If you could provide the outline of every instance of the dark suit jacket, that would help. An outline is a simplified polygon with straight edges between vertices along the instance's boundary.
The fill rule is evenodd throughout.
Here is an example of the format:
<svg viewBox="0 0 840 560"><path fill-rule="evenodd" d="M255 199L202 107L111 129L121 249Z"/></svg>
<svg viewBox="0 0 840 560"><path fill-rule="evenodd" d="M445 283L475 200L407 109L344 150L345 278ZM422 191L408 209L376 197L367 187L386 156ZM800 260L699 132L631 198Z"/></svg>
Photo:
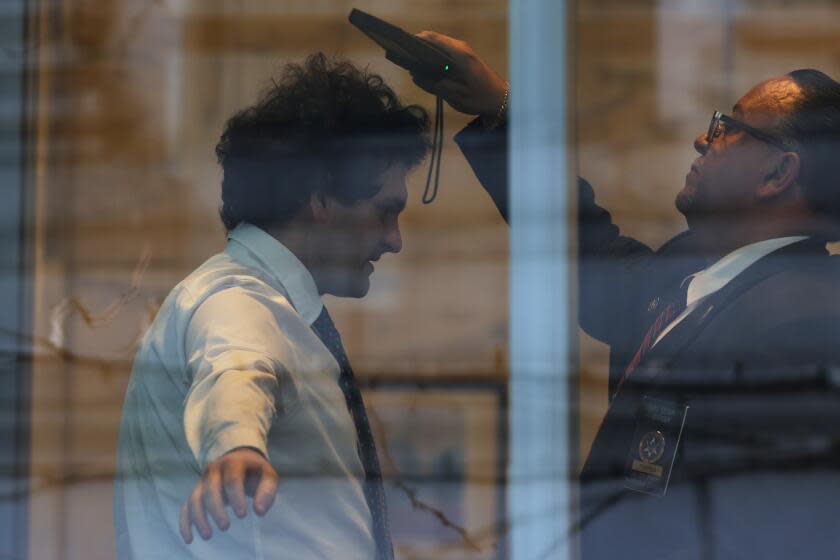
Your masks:
<svg viewBox="0 0 840 560"><path fill-rule="evenodd" d="M584 559L840 558L840 277L840 260L827 254L824 240L806 240L778 250L756 262L722 289L703 300L692 313L653 347L611 402L580 476L580 518L572 530L579 533ZM610 394L658 312L657 299L677 287L683 278L705 266L693 250L690 232L676 236L657 251L621 235L606 211L596 205L592 188L582 179L579 184L580 327L611 347ZM625 487L630 462L639 449L640 403L647 397L687 408L665 496L638 493ZM475 121L455 138L482 184L507 220L506 134L503 130L486 134ZM668 446L677 441L668 434Z"/></svg>

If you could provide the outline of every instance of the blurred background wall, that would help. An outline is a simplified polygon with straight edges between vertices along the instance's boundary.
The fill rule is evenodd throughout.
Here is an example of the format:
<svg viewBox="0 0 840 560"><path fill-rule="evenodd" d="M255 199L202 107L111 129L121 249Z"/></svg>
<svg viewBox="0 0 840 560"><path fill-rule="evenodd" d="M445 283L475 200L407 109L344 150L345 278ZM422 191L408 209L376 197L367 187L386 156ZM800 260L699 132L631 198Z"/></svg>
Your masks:
<svg viewBox="0 0 840 560"><path fill-rule="evenodd" d="M501 74L507 75L507 2L492 0L32 0L27 4L30 49L0 53L0 57L23 57L33 74L29 136L33 149L30 223L34 259L32 332L23 333L34 343L31 406L31 481L28 548L30 558L105 559L114 557L110 489L119 417L134 348L163 298L178 281L224 245L224 231L217 216L221 175L212 151L226 119L254 99L286 61L297 61L317 50L347 57L379 74L408 101L433 108L433 99L415 87L406 73L385 61L379 49L345 21L350 8L358 7L411 30L431 29L466 40ZM447 109L440 195L430 207L420 204L425 166L410 179L410 202L402 220L404 251L381 261L365 300L327 300L358 374L373 384L368 392L388 470L400 482L389 489L398 549L404 558L503 558L504 513L505 387L507 372L507 229L450 138L470 119ZM694 155L691 144L716 108L726 111L756 81L800 67L817 67L838 78L840 66L840 3L826 0L582 0L576 4L575 68L578 166L625 233L657 246L685 226L672 204ZM580 346L580 452L584 457L606 404L606 348L582 334ZM412 488L423 505L409 499Z"/></svg>

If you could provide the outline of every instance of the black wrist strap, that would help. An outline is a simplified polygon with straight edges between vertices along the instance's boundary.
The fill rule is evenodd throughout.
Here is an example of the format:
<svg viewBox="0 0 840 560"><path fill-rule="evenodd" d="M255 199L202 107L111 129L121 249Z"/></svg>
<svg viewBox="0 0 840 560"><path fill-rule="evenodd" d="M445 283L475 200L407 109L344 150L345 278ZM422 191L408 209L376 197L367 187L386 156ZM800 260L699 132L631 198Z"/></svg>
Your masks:
<svg viewBox="0 0 840 560"><path fill-rule="evenodd" d="M423 204L429 204L436 198L439 186L440 166L443 141L443 120L444 112L443 101L441 97L436 97L435 119L432 148L432 153L422 200ZM432 184L432 177L434 173L434 181Z"/></svg>

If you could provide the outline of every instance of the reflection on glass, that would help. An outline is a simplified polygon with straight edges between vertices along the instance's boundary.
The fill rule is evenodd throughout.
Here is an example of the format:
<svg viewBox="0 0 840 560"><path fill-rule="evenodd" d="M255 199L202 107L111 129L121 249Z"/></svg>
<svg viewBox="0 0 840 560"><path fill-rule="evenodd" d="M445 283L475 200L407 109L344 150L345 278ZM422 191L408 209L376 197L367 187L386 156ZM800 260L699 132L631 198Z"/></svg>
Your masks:
<svg viewBox="0 0 840 560"><path fill-rule="evenodd" d="M15 519L0 541L0 552L28 558L114 558L126 543L128 518L147 507L169 541L140 538L141 544L225 553L257 542L243 529L278 520L300 538L366 555L389 534L396 558L507 558L509 530L529 518L511 518L506 500L508 455L509 346L507 140L519 124L506 116L518 84L509 85L507 2L378 2L363 9L448 46L468 71L429 82L386 61L379 47L347 23L348 6L327 2L194 1L160 2L104 0L93 3L14 2L0 10L5 36L0 63L11 78L2 89L8 226L4 266L9 306L22 306L18 321L8 312L9 380L4 398L2 509ZM764 0L730 2L581 0L571 9L569 146L581 180L569 193L577 202L579 293L570 303L580 319L579 376L570 405L579 427L570 457L579 457L579 497L570 526L551 531L546 559L578 545L583 558L832 558L837 547L837 473L837 265L823 248L836 237L837 111L838 8L833 2ZM285 65L315 52L336 53L383 79L405 106L433 107L432 91L448 101L440 194L430 207L419 200L427 165L420 155L403 165L367 154L407 147L384 127L369 142L343 136L348 162L325 164L293 152L271 159L276 168L260 187L259 164L216 146L229 118L261 98ZM245 195L256 231L236 228L237 207L223 209L221 191L232 166L251 189L364 176L346 188L396 194L384 204L312 203L309 218L342 219L323 246L333 249L322 290L307 259L273 246L270 205ZM241 520L230 504L224 532L210 513L211 538L182 543L180 509L225 449L227 420L210 412L214 407L258 418L257 429L230 436L252 470L267 464L279 477L275 500L264 517L253 514L256 477L242 488L249 511ZM248 262L248 273L279 290L283 297L208 298L202 313L183 279L221 263L227 242L246 254L264 241L301 273L289 289L260 258ZM224 385L240 367L251 372L246 390L217 393L174 372L168 347L203 325L191 342L207 346L177 359L209 355L222 365L201 372ZM345 357L359 386L383 481L384 508L362 482L374 448L354 449L364 427L346 374ZM261 359L260 346L291 346L270 338L280 312L305 318L294 341L312 348ZM341 528L323 540L306 520L320 516ZM265 557L291 551L277 532L264 540ZM149 386L132 379L132 370L159 371L168 366ZM233 355L213 345L226 337L243 337ZM329 309L341 346L324 318L317 300ZM272 445L273 437L302 438L296 446ZM718 108L722 115L708 135L708 115ZM333 371L321 381L295 374ZM180 334L162 331L163 325L183 325Z"/></svg>

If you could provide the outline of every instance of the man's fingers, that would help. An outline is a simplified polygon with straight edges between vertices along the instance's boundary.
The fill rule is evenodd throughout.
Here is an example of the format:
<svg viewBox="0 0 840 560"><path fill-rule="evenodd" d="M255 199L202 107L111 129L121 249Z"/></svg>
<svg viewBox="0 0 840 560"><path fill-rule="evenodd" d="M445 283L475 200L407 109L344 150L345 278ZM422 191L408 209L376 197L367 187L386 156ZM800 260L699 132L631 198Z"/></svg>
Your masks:
<svg viewBox="0 0 840 560"><path fill-rule="evenodd" d="M424 30L416 33L416 37L437 45L441 44L440 41L441 34L433 31L428 30Z"/></svg>
<svg viewBox="0 0 840 560"><path fill-rule="evenodd" d="M223 475L223 480L225 495L228 501L231 505L235 513L239 518L243 518L247 513L247 503L245 489L246 470L243 464L239 462L235 462L226 466Z"/></svg>
<svg viewBox="0 0 840 560"><path fill-rule="evenodd" d="M462 56L462 52L466 46L463 42L443 34L428 30L424 30L416 34L416 36L433 44L449 55L457 57Z"/></svg>
<svg viewBox="0 0 840 560"><path fill-rule="evenodd" d="M225 504L223 496L222 476L219 468L211 468L206 475L202 496L202 501L206 509L210 514L219 528L224 531L228 529L230 522L225 509Z"/></svg>
<svg viewBox="0 0 840 560"><path fill-rule="evenodd" d="M189 500L189 521L196 526L200 535L204 540L208 540L212 535L212 530L207 520L202 501L202 492L200 487L196 487L193 492Z"/></svg>
<svg viewBox="0 0 840 560"><path fill-rule="evenodd" d="M267 462L262 468L260 480L255 492L254 499L254 511L259 515L264 515L271 507L274 501L278 487L279 479L275 471Z"/></svg>
<svg viewBox="0 0 840 560"><path fill-rule="evenodd" d="M189 511L188 504L186 501L181 508L179 522L179 528L182 538L186 544L191 544L193 538L190 519L189 518Z"/></svg>

